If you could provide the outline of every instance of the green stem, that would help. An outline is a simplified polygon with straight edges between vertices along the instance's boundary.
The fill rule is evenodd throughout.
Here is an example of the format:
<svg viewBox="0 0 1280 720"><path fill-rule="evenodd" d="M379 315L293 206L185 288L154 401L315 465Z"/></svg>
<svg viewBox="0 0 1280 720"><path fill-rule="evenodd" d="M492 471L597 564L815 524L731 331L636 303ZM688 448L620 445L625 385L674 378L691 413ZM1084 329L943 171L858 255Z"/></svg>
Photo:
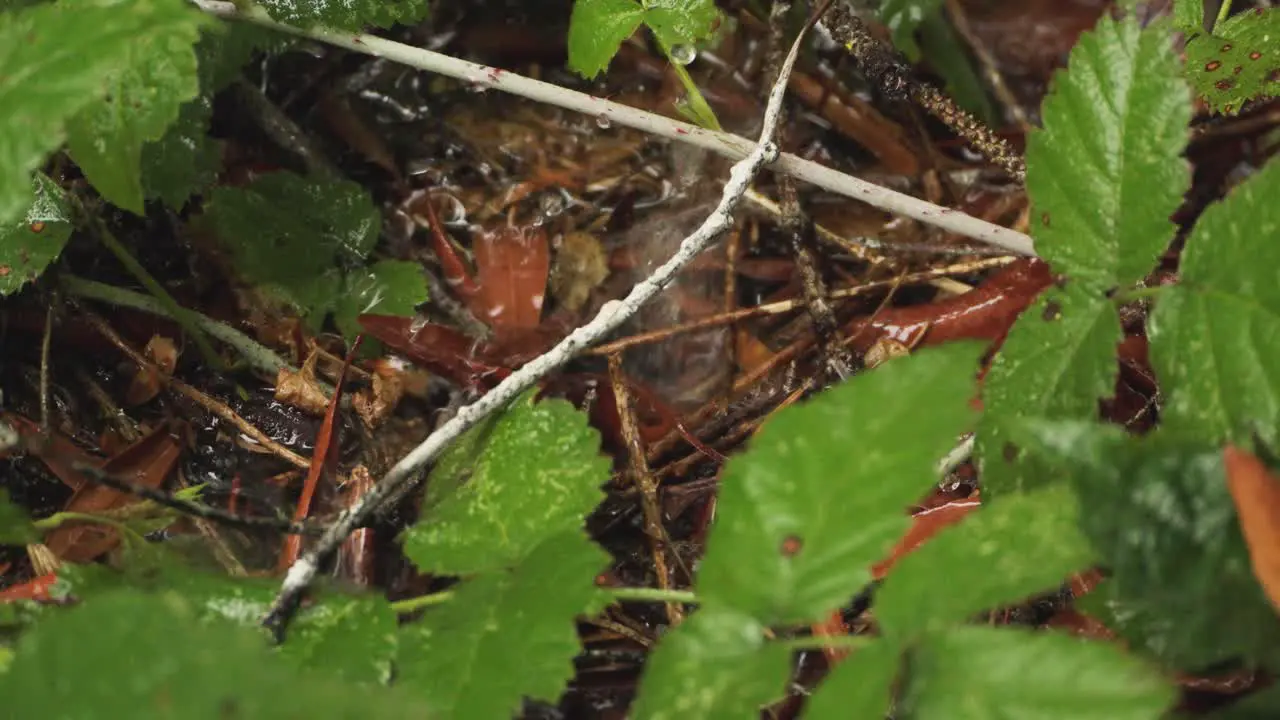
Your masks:
<svg viewBox="0 0 1280 720"><path fill-rule="evenodd" d="M405 614L446 602L453 598L454 594L451 590L406 599L394 602L390 604L391 609L398 614Z"/></svg>
<svg viewBox="0 0 1280 720"><path fill-rule="evenodd" d="M606 588L605 592L616 602L658 602L665 603L698 604L699 602L695 593L691 591L667 590L656 588L630 587L618 587L616 588Z"/></svg>
<svg viewBox="0 0 1280 720"><path fill-rule="evenodd" d="M120 531L123 540L130 544L146 544L145 538L130 527L125 523L109 518L93 514L70 511L62 511L45 518L33 521L30 525L41 533L48 532L70 522L81 522L107 525Z"/></svg>
<svg viewBox="0 0 1280 720"><path fill-rule="evenodd" d="M1219 10L1218 14L1210 31L1211 33L1218 28L1218 26L1228 18L1231 10L1232 0L1223 0Z"/></svg>
<svg viewBox="0 0 1280 720"><path fill-rule="evenodd" d="M838 649L856 650L868 645L875 639L865 636L838 635L840 636L809 636L790 638L779 641L778 643L793 652L813 650Z"/></svg>

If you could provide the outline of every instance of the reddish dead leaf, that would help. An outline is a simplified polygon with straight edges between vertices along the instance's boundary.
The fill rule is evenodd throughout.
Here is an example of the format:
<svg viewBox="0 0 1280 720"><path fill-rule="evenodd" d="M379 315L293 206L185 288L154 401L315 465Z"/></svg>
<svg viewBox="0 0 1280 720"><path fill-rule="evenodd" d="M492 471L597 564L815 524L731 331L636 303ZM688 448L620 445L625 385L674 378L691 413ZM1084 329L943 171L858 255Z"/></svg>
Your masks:
<svg viewBox="0 0 1280 720"><path fill-rule="evenodd" d="M66 437L56 432L51 432L46 436L41 432L39 424L23 416L12 413L0 412L0 419L17 431L21 439L21 447L27 452L38 457L53 474L72 490L77 490L88 481L73 466L80 463L98 466L102 463L102 459L88 454Z"/></svg>
<svg viewBox="0 0 1280 720"><path fill-rule="evenodd" d="M824 621L810 625L811 633L817 637L841 637L849 634L850 629L843 619L841 612L837 611ZM843 660L851 652L847 648L825 647L822 652L831 667Z"/></svg>
<svg viewBox="0 0 1280 720"><path fill-rule="evenodd" d="M1275 607L1280 610L1280 481L1262 461L1247 450L1229 445L1224 450L1223 455L1228 487L1236 507L1242 531L1247 543L1252 566L1256 578Z"/></svg>
<svg viewBox="0 0 1280 720"><path fill-rule="evenodd" d="M884 578L895 563L904 556L920 546L944 529L958 522L980 505L980 499L976 493L969 498L947 501L935 506L920 509L912 513L912 524L908 531L890 552L889 556L872 567L872 577L878 580Z"/></svg>
<svg viewBox="0 0 1280 720"><path fill-rule="evenodd" d="M138 405L151 401L160 391L164 382L173 372L176 367L178 356L178 350L172 339L154 334L144 348L144 354L151 360L155 367L138 368L125 395L125 404L132 406Z"/></svg>
<svg viewBox="0 0 1280 720"><path fill-rule="evenodd" d="M101 465L104 472L135 484L155 489L161 488L175 466L181 453L181 445L174 437L169 427L162 425ZM79 563L89 562L114 548L120 540L115 530L104 525L84 523L57 527L45 537L44 543L54 555L65 561ZM78 488L66 504L64 511L94 514L100 514L140 502L136 497L86 480L80 477ZM40 457L47 462L47 456Z"/></svg>
<svg viewBox="0 0 1280 720"><path fill-rule="evenodd" d="M505 227L477 232L473 247L477 268L476 279L479 293L470 301L473 313L500 334L507 330L536 328L540 323L550 268L550 249L545 232L540 228Z"/></svg>
<svg viewBox="0 0 1280 720"><path fill-rule="evenodd" d="M5 603L22 601L49 602L53 600L51 591L58 579L56 573L47 573L17 585L12 586L0 591L0 604Z"/></svg>
<svg viewBox="0 0 1280 720"><path fill-rule="evenodd" d="M373 528L360 528L351 533L341 545L337 554L335 573L337 577L357 587L371 587L374 582L376 547ZM343 491L343 507L350 507L376 483L364 465L357 465L352 471Z"/></svg>
<svg viewBox="0 0 1280 720"><path fill-rule="evenodd" d="M364 335L358 335L352 344L335 384L335 390L328 406L324 420L317 434L311 461L293 517L294 522L302 522L308 517L310 509L320 478L330 461L330 456L336 454L337 438L336 415L341 403L342 390L347 372L362 341ZM286 536L279 560L278 567L280 573L286 571L297 559L301 549L301 535L290 534Z"/></svg>

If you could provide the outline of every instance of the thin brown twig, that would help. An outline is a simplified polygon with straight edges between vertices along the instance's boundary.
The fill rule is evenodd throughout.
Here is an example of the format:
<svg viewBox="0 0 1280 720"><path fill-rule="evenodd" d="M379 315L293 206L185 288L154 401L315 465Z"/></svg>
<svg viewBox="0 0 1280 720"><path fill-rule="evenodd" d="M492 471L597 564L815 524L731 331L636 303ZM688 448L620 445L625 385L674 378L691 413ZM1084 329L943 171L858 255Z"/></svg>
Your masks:
<svg viewBox="0 0 1280 720"><path fill-rule="evenodd" d="M639 491L646 535L650 544L658 587L665 590L670 589L670 575L666 560L667 536L663 522L661 506L658 496L658 484L647 464L644 445L639 432L632 401L622 369L622 359L620 354L613 354L608 359L609 373L623 436L627 445L632 478ZM666 611L669 623L674 627L683 621L683 611L676 603L666 603Z"/></svg>
<svg viewBox="0 0 1280 720"><path fill-rule="evenodd" d="M96 330L141 368L154 374L171 389L185 396L218 417L230 423L247 436L269 451L296 466L305 469L309 468L310 462L272 439L262 431L244 419L228 406L176 378L167 375L137 351L126 341L102 318L95 313L82 307L81 312Z"/></svg>
<svg viewBox="0 0 1280 720"><path fill-rule="evenodd" d="M47 435L50 427L49 394L50 368L50 356L51 340L53 324L54 302L51 302L46 310L46 316L41 348L39 393L41 422L40 423L41 432Z"/></svg>
<svg viewBox="0 0 1280 720"><path fill-rule="evenodd" d="M974 31L959 0L945 0L945 6L955 28L968 44L982 68L984 77L996 98L1003 104L1019 127L1025 132L1030 129L1030 124L1024 108L1010 90L991 52Z"/></svg>

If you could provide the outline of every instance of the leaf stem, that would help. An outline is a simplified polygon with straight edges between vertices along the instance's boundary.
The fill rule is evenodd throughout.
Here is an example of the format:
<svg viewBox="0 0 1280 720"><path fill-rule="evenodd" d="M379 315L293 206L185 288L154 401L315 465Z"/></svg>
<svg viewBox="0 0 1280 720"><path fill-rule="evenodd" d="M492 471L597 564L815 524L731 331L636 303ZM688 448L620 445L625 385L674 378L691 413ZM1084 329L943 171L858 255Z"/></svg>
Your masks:
<svg viewBox="0 0 1280 720"><path fill-rule="evenodd" d="M391 603L390 607L396 614L406 614L447 602L454 597L454 593L451 589L445 591L409 598Z"/></svg>
<svg viewBox="0 0 1280 720"><path fill-rule="evenodd" d="M605 592L616 602L647 602L693 604L698 604L699 600L693 591L640 587L617 587L613 588L606 588Z"/></svg>
<svg viewBox="0 0 1280 720"><path fill-rule="evenodd" d="M1219 25L1225 21L1229 16L1232 4L1232 0L1223 0L1213 26L1210 31L1211 33L1217 29Z"/></svg>
<svg viewBox="0 0 1280 720"><path fill-rule="evenodd" d="M790 638L777 642L781 645L794 652L814 650L837 649L847 649L854 650L862 648L870 644L874 639L866 636L844 635L830 636L812 635L808 636Z"/></svg>

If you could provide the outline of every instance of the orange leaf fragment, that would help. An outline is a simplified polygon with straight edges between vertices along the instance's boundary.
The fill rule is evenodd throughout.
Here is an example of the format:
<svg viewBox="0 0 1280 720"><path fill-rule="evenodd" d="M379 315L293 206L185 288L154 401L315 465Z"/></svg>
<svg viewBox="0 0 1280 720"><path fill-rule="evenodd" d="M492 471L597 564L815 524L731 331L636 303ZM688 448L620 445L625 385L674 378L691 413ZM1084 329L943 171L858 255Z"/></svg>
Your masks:
<svg viewBox="0 0 1280 720"><path fill-rule="evenodd" d="M1223 452L1228 488L1233 499L1248 548L1254 574L1275 607L1280 611L1280 481L1264 463L1248 450L1228 445Z"/></svg>

